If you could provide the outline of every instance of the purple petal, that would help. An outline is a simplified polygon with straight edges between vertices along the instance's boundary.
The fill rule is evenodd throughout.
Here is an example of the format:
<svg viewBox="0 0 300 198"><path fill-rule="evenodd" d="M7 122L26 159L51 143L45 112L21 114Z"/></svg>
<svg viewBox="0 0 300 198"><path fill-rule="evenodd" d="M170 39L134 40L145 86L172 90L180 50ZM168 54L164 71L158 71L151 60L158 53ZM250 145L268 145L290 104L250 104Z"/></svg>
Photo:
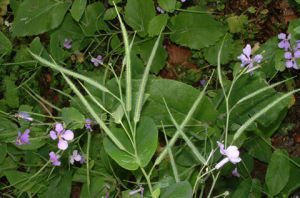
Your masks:
<svg viewBox="0 0 300 198"><path fill-rule="evenodd" d="M95 68L96 67L100 66L99 65L99 64L96 60L94 63Z"/></svg>
<svg viewBox="0 0 300 198"><path fill-rule="evenodd" d="M232 175L238 177L240 177L240 173L239 175L238 171L236 167L232 172Z"/></svg>
<svg viewBox="0 0 300 198"><path fill-rule="evenodd" d="M98 55L97 58L98 60L102 60L102 56L100 55Z"/></svg>
<svg viewBox="0 0 300 198"><path fill-rule="evenodd" d="M57 138L56 132L52 131L50 131L50 135L51 139L56 140Z"/></svg>
<svg viewBox="0 0 300 198"><path fill-rule="evenodd" d="M293 68L297 70L299 69L296 63L296 61L293 61Z"/></svg>
<svg viewBox="0 0 300 198"><path fill-rule="evenodd" d="M248 58L250 58L251 52L251 48L250 44L247 44L245 48L244 47L243 52L247 57Z"/></svg>
<svg viewBox="0 0 300 198"><path fill-rule="evenodd" d="M222 142L217 141L217 143L220 149L220 153L223 155L226 155L226 153L224 149L224 144L220 143Z"/></svg>
<svg viewBox="0 0 300 198"><path fill-rule="evenodd" d="M292 53L290 52L285 52L284 57L287 59L292 59Z"/></svg>
<svg viewBox="0 0 300 198"><path fill-rule="evenodd" d="M286 34L284 33L280 33L278 36L279 39L286 39Z"/></svg>
<svg viewBox="0 0 300 198"><path fill-rule="evenodd" d="M54 152L52 150L49 154L50 158L50 160L54 160L56 156Z"/></svg>
<svg viewBox="0 0 300 198"><path fill-rule="evenodd" d="M254 59L255 62L260 63L263 58L264 57L260 54L259 54L255 56Z"/></svg>
<svg viewBox="0 0 300 198"><path fill-rule="evenodd" d="M57 160L55 161L53 161L52 164L56 166L60 166L61 164L61 162Z"/></svg>
<svg viewBox="0 0 300 198"><path fill-rule="evenodd" d="M60 134L64 129L62 124L61 123L57 123L55 129L58 134Z"/></svg>
<svg viewBox="0 0 300 198"><path fill-rule="evenodd" d="M64 139L59 139L58 146L59 149L62 150L66 150L68 148L68 144L67 141L63 140Z"/></svg>
<svg viewBox="0 0 300 198"><path fill-rule="evenodd" d="M278 43L278 47L281 48L285 48L285 40L282 40L282 41Z"/></svg>
<svg viewBox="0 0 300 198"><path fill-rule="evenodd" d="M298 50L294 52L294 57L296 58L300 58L300 51Z"/></svg>
<svg viewBox="0 0 300 198"><path fill-rule="evenodd" d="M288 34L287 40L290 40L291 38L291 34Z"/></svg>
<svg viewBox="0 0 300 198"><path fill-rule="evenodd" d="M287 62L286 60L286 67L289 68L293 67L294 64L292 60L288 60Z"/></svg>
<svg viewBox="0 0 300 198"><path fill-rule="evenodd" d="M242 62L247 61L248 61L248 58L243 54L242 54L236 58L240 59Z"/></svg>
<svg viewBox="0 0 300 198"><path fill-rule="evenodd" d="M74 137L74 133L70 130L66 130L63 134L62 136L64 139L69 141L73 139Z"/></svg>
<svg viewBox="0 0 300 198"><path fill-rule="evenodd" d="M216 169L220 169L222 167L228 162L229 162L229 160L227 157L225 158L217 164L215 166Z"/></svg>

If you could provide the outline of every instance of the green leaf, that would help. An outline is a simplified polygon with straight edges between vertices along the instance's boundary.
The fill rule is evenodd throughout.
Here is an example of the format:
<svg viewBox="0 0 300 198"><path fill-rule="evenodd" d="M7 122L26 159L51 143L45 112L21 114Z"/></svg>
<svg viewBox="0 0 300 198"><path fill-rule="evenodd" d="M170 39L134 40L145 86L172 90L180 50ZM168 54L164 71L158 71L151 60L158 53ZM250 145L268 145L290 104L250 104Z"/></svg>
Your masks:
<svg viewBox="0 0 300 198"><path fill-rule="evenodd" d="M0 55L5 54L5 55L9 55L11 53L12 49L12 45L10 41L2 32L1 30L0 33Z"/></svg>
<svg viewBox="0 0 300 198"><path fill-rule="evenodd" d="M71 128L72 129L83 128L85 121L85 117L76 109L72 107L68 107L70 108L64 108L62 109L62 113L63 121L68 125L72 123Z"/></svg>
<svg viewBox="0 0 300 198"><path fill-rule="evenodd" d="M4 84L6 88L5 94L5 98L8 105L9 106L12 108L17 108L19 105L19 96L17 87L16 87L14 82L8 77L6 76L4 79Z"/></svg>
<svg viewBox="0 0 300 198"><path fill-rule="evenodd" d="M146 117L142 117L137 127L136 136L136 143L137 155L135 158L135 153L132 145L126 133L122 129L114 128L112 130L113 133L124 146L129 153L123 151L119 149L107 138L104 139L104 146L105 150L109 155L112 158L121 166L126 169L131 170L135 170L139 167L145 167L149 163L151 159L154 154L157 147L158 135L158 131L155 124L151 118Z"/></svg>
<svg viewBox="0 0 300 198"><path fill-rule="evenodd" d="M45 0L25 0L20 5L17 12L13 25L13 36L28 36L40 34L48 31L57 27L61 24L66 13L71 3L69 0L65 1Z"/></svg>
<svg viewBox="0 0 300 198"><path fill-rule="evenodd" d="M11 186L12 185L19 190L23 190L26 189L26 192L29 192L34 194L40 191L42 191L46 189L47 187L45 183L47 181L40 177L38 178L36 177L35 179L27 180L29 179L31 175L27 173L19 171L11 170L8 171L4 171L4 174L8 180Z"/></svg>
<svg viewBox="0 0 300 198"><path fill-rule="evenodd" d="M177 81L164 79L149 79L147 88L146 93L150 95L147 100L143 108L142 116L146 116L150 117L154 120L157 125L161 125L161 120L165 126L166 125L173 124L164 103L163 98L165 99L168 106L177 123L181 123L183 121L189 110L200 93L199 91L191 86ZM214 106L211 101L208 97L204 96L194 113L189 124L203 124L203 122L208 122L212 123L216 120L217 112ZM139 86L139 81L135 81L135 86Z"/></svg>
<svg viewBox="0 0 300 198"><path fill-rule="evenodd" d="M7 153L7 144L3 143L0 143L0 163L1 165L6 157Z"/></svg>
<svg viewBox="0 0 300 198"><path fill-rule="evenodd" d="M5 118L1 118L0 116L0 140L5 140L12 139L17 137L18 131L17 132L18 128L17 125L13 122Z"/></svg>
<svg viewBox="0 0 300 198"><path fill-rule="evenodd" d="M299 166L295 165L294 163L290 163L290 175L289 180L287 184L281 192L281 194L282 196L279 197L288 197L288 196L300 187L300 183L299 181L300 175ZM300 158L293 158L294 161L298 164L300 164Z"/></svg>
<svg viewBox="0 0 300 198"><path fill-rule="evenodd" d="M229 27L230 32L233 33L239 33L243 32L244 28L244 25L248 24L248 20L246 15L243 14L239 16L234 16L227 18L227 22Z"/></svg>
<svg viewBox="0 0 300 198"><path fill-rule="evenodd" d="M164 193L162 194L161 198L192 198L192 187L189 182L185 181L181 182L180 182L168 187Z"/></svg>
<svg viewBox="0 0 300 198"><path fill-rule="evenodd" d="M175 9L176 4L176 0L158 0L157 2L160 7L164 10L168 12L173 12Z"/></svg>
<svg viewBox="0 0 300 198"><path fill-rule="evenodd" d="M281 72L285 70L286 66L286 61L284 57L285 51L283 50L279 50L276 52L275 59L275 68L276 70Z"/></svg>
<svg viewBox="0 0 300 198"><path fill-rule="evenodd" d="M148 33L150 37L157 36L158 36L161 30L163 31L167 23L169 16L166 14L161 14L159 15L158 15L153 18L152 19L149 24L148 31Z"/></svg>
<svg viewBox="0 0 300 198"><path fill-rule="evenodd" d="M83 31L85 35L89 36L93 35L96 31L103 30L107 30L108 28L106 24L103 20L103 15L105 11L104 5L100 2L96 2L87 6L86 10L86 14L84 16L80 21L81 26Z"/></svg>
<svg viewBox="0 0 300 198"><path fill-rule="evenodd" d="M270 159L272 154L270 145L271 144L270 139L266 140L262 140L261 138L257 136L253 136L246 140L245 144L244 142L244 146L248 151L249 155L250 155L260 160L260 161L268 163ZM269 144L268 144L264 141L267 141Z"/></svg>
<svg viewBox="0 0 300 198"><path fill-rule="evenodd" d="M151 0L130 0L129 2L128 0L125 9L125 20L128 25L138 32L141 36L145 36L147 34L150 21L155 15L155 11L154 2Z"/></svg>
<svg viewBox="0 0 300 198"><path fill-rule="evenodd" d="M240 197L247 198L252 198L261 197L261 184L259 180L258 179L254 179L248 178L244 180L238 185L237 190L235 190L232 196L232 198L242 198Z"/></svg>
<svg viewBox="0 0 300 198"><path fill-rule="evenodd" d="M268 40L263 44L261 46L257 51L256 54L262 54L263 56L262 62L259 64L262 65L261 69L258 69L264 72L266 74L267 78L269 78L273 77L276 73L277 72L274 66L276 66L275 60L276 54L277 56L278 51L282 51L282 49L278 48L278 38L276 37L272 37L272 38ZM252 55L253 58L256 55Z"/></svg>
<svg viewBox="0 0 300 198"><path fill-rule="evenodd" d="M156 126L154 122L151 118L147 117L142 117L137 127L136 138L136 144L137 154L140 162L140 166L143 167L147 166L155 152L157 147L158 137L158 131Z"/></svg>
<svg viewBox="0 0 300 198"><path fill-rule="evenodd" d="M114 7L112 8L110 8L106 10L103 18L105 19L103 20L112 20L116 18L117 17L117 13ZM121 7L117 7L119 13L121 11Z"/></svg>
<svg viewBox="0 0 300 198"><path fill-rule="evenodd" d="M172 41L180 45L188 47L192 49L200 49L204 47L208 47L208 46L213 44L221 38L225 33L226 27L219 22L214 19L210 14L205 14L185 12L181 12L181 13L171 19L174 25L171 29L174 33L170 37ZM198 7L194 7L187 9L193 11L207 11Z"/></svg>
<svg viewBox="0 0 300 198"><path fill-rule="evenodd" d="M53 198L53 197L57 198L61 198L70 197L71 193L72 181L72 172L70 171L66 171L63 176L59 177L56 176L52 181L47 187L47 191L46 191L42 194L38 196L41 198Z"/></svg>
<svg viewBox="0 0 300 198"><path fill-rule="evenodd" d="M82 16L84 12L87 2L87 0L75 0L72 6L70 11L73 18L78 22Z"/></svg>
<svg viewBox="0 0 300 198"><path fill-rule="evenodd" d="M36 37L30 44L30 50L34 53L39 55L44 58L48 60L52 60L51 59L48 53L41 42L39 37Z"/></svg>
<svg viewBox="0 0 300 198"><path fill-rule="evenodd" d="M105 196L108 192L107 188L105 186L106 182L104 177L96 176L97 177L92 177L91 180L90 191L91 197L96 198L101 198ZM81 189L81 192L80 197L89 197L88 194L88 190L87 185L88 184L84 183Z"/></svg>
<svg viewBox="0 0 300 198"><path fill-rule="evenodd" d="M229 63L232 59L233 45L233 40L231 35L227 35L224 42L221 54L220 61L221 64L225 64ZM214 45L208 48L205 48L204 52L204 56L207 61L212 65L217 66L218 55L221 45L223 41L223 38Z"/></svg>
<svg viewBox="0 0 300 198"><path fill-rule="evenodd" d="M160 42L158 47L154 58L151 66L150 71L156 74L158 74L161 69L165 66L167 57L168 57L167 51L163 48L162 41L163 43L163 38L161 38ZM157 39L158 38L154 38L143 43L139 46L140 52L141 57L143 60L146 65L150 56L154 45Z"/></svg>
<svg viewBox="0 0 300 198"><path fill-rule="evenodd" d="M285 150L276 149L272 155L270 162L268 166L265 180L270 194L273 196L276 195L285 187L289 180L290 174L290 165L287 151Z"/></svg>

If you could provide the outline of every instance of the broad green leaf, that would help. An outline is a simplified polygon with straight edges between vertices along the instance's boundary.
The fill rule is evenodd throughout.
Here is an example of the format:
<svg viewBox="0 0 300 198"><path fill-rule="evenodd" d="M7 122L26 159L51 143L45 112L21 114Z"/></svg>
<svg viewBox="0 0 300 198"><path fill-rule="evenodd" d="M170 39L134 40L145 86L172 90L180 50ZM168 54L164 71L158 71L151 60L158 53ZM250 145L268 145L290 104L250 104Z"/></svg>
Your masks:
<svg viewBox="0 0 300 198"><path fill-rule="evenodd" d="M14 20L13 27L12 32L13 30L13 36L28 36L40 34L48 31L57 27L61 24L66 13L68 9L71 4L70 0L65 1L45 0L25 0L20 5Z"/></svg>
<svg viewBox="0 0 300 198"><path fill-rule="evenodd" d="M96 198L101 198L105 196L108 192L107 188L105 186L106 182L104 177L96 176L98 177L93 177L91 178L90 193L91 197ZM88 190L87 185L88 184L84 183L81 189L81 197L89 197L88 194Z"/></svg>
<svg viewBox="0 0 300 198"><path fill-rule="evenodd" d="M165 66L167 57L168 57L167 51L164 49L162 44L163 38L161 38L160 42L158 47L154 58L151 66L150 71L156 74L158 74L161 69ZM143 43L139 46L141 58L143 59L145 65L147 63L152 51L152 49L157 39L158 38L154 38Z"/></svg>
<svg viewBox="0 0 300 198"><path fill-rule="evenodd" d="M270 194L273 196L276 195L285 187L289 180L290 174L290 164L287 151L285 150L276 149L272 155L268 166L265 180Z"/></svg>
<svg viewBox="0 0 300 198"><path fill-rule="evenodd" d="M292 193L298 189L299 189L300 185L300 184L299 180L300 176L299 166L296 166L294 163L290 163L290 175L289 180L287 184L281 192L280 194L281 196L286 198ZM294 161L299 165L300 163L300 158L293 158Z"/></svg>
<svg viewBox="0 0 300 198"><path fill-rule="evenodd" d="M244 25L248 24L248 20L246 15L243 14L239 16L234 16L227 18L227 22L229 27L230 32L233 33L239 33L244 32Z"/></svg>
<svg viewBox="0 0 300 198"><path fill-rule="evenodd" d="M85 121L85 117L76 109L72 107L67 107L69 108L63 108L62 110L62 114L63 120L67 125L71 124L71 129L83 128Z"/></svg>
<svg viewBox="0 0 300 198"><path fill-rule="evenodd" d="M116 18L117 17L117 13L114 7L112 8L110 8L105 11L103 19L106 20L112 20ZM119 12L121 11L121 7L117 7L117 8Z"/></svg>
<svg viewBox="0 0 300 198"><path fill-rule="evenodd" d="M1 165L6 157L7 153L7 144L5 143L0 143L0 163Z"/></svg>
<svg viewBox="0 0 300 198"><path fill-rule="evenodd" d="M260 161L268 163L270 159L272 154L270 145L271 144L270 139L263 141L260 137L256 136L253 136L246 140L245 144L244 142L244 146L248 151L249 155L250 155L260 160ZM264 141L267 141L269 144L268 144Z"/></svg>
<svg viewBox="0 0 300 198"><path fill-rule="evenodd" d="M250 175L254 167L254 160L252 156L246 153L242 153L241 156L243 163L239 163L237 164L238 168L238 172L241 173L239 174L246 178Z"/></svg>
<svg viewBox="0 0 300 198"><path fill-rule="evenodd" d="M297 30L296 28L300 29L298 28L300 25L300 18L297 18L293 20L289 23L288 30L288 32L292 35L292 39L291 39L292 41L299 40L300 38L300 34L295 30Z"/></svg>
<svg viewBox="0 0 300 198"><path fill-rule="evenodd" d="M275 68L276 70L281 72L285 70L286 66L286 59L284 57L285 51L283 50L279 50L276 52L275 59Z"/></svg>
<svg viewBox="0 0 300 198"><path fill-rule="evenodd" d="M43 198L51 198L55 197L56 198L61 198L70 197L71 193L72 181L72 172L70 171L66 171L63 176L57 177L57 175L47 187L47 191L46 191L38 197Z"/></svg>
<svg viewBox="0 0 300 198"><path fill-rule="evenodd" d="M221 54L220 61L221 64L225 64L229 63L232 59L233 45L233 40L231 35L227 35L223 45ZM207 61L212 65L217 66L218 55L223 39L223 37L221 40L216 43L216 44L208 48L205 48L204 52L204 56Z"/></svg>
<svg viewBox="0 0 300 198"><path fill-rule="evenodd" d="M142 117L139 123L138 123L136 135L136 144L137 154L140 162L140 166L143 167L147 166L155 152L157 148L158 136L158 130L154 122L151 118L146 117Z"/></svg>
<svg viewBox="0 0 300 198"><path fill-rule="evenodd" d="M33 53L37 54L46 59L49 60L51 59L48 53L41 42L39 37L36 37L30 44L30 49Z"/></svg>
<svg viewBox="0 0 300 198"><path fill-rule="evenodd" d="M170 28L174 33L170 37L172 41L180 45L194 49L200 49L212 45L222 37L225 33L226 27L219 22L214 19L210 14L205 14L185 12L182 12L172 18L173 27ZM193 7L188 10L195 11L207 11L198 7Z"/></svg>
<svg viewBox="0 0 300 198"><path fill-rule="evenodd" d="M1 30L0 32L0 55L4 54L9 55L11 53L12 49L12 45L10 41L2 32Z"/></svg>
<svg viewBox="0 0 300 198"><path fill-rule="evenodd" d="M263 58L261 63L259 64L262 65L261 69L258 69L264 72L268 78L270 78L274 76L276 72L276 68L275 58L279 50L280 51L283 49L278 48L278 38L276 37L272 37L272 38L268 40L263 44L260 47L257 51L256 54L262 54ZM252 55L253 57L255 56L253 55Z"/></svg>
<svg viewBox="0 0 300 198"><path fill-rule="evenodd" d="M272 88L270 88L259 94L241 103L234 108L231 113L230 118L230 127L234 123L240 125L247 121L250 117L254 115L262 109L268 104L283 95L277 92ZM265 79L259 76L246 74L237 81L233 87L232 91L230 96L229 103L230 108L235 107L234 106L239 100L256 91L267 86L269 86ZM287 98L278 103L277 105L258 118L256 121L264 127L268 127L276 120L277 120L280 115L287 107L291 98ZM220 106L219 111L224 113L226 110L225 101L223 100ZM253 128L247 130L253 130ZM251 126L254 127L254 124Z"/></svg>
<svg viewBox="0 0 300 198"><path fill-rule="evenodd" d="M17 108L19 105L19 97L18 90L15 84L10 78L6 76L4 79L4 84L6 88L5 94L5 98L8 105L9 106L12 108Z"/></svg>
<svg viewBox="0 0 300 198"><path fill-rule="evenodd" d="M125 9L125 22L142 36L144 36L147 34L150 21L155 15L155 11L154 2L151 0L130 0L129 2L128 0Z"/></svg>
<svg viewBox="0 0 300 198"><path fill-rule="evenodd" d="M111 128L111 131L114 135L121 143L126 149L129 153L126 152L121 150L107 137L104 140L104 148L110 157L114 160L122 167L129 170L134 170L138 169L139 165L134 155L134 150L130 141L124 130L123 130L119 128Z"/></svg>
<svg viewBox="0 0 300 198"><path fill-rule="evenodd" d="M164 125L173 124L167 111L164 103L163 98L165 99L168 106L177 123L181 123L187 114L189 110L200 93L199 91L191 86L177 81L164 79L149 79L148 85L146 91L146 93L150 95L147 100L143 108L142 112L142 116L146 116L150 117L154 120L157 125L161 125L161 120ZM203 122L212 123L216 120L217 112L214 107L212 103L208 97L204 96L202 100L193 115L189 124L203 124ZM136 86L138 87L140 81L135 81Z"/></svg>
<svg viewBox="0 0 300 198"><path fill-rule="evenodd" d="M110 156L112 158L121 166L126 169L131 170L136 170L139 166L144 167L148 164L154 154L157 147L158 135L158 131L155 124L152 119L146 117L142 117L137 127L136 136L136 142L137 156L136 156L132 145L129 139L124 130L116 128L113 128L112 131L119 141L124 145L126 149L129 153L124 152L119 149L107 138L104 139L104 146L105 150Z"/></svg>
<svg viewBox="0 0 300 198"><path fill-rule="evenodd" d="M168 187L164 193L162 193L161 198L192 198L192 187L190 183L186 181L182 181L184 182L180 182Z"/></svg>
<svg viewBox="0 0 300 198"><path fill-rule="evenodd" d="M18 129L17 125L13 122L5 118L0 118L0 140L5 140L9 139L16 138L18 133L17 131Z"/></svg>
<svg viewBox="0 0 300 198"><path fill-rule="evenodd" d="M168 19L169 18L167 14L162 14L158 15L152 18L152 19L149 24L148 31L148 33L150 37L157 36L158 36L161 30L163 31L167 23Z"/></svg>
<svg viewBox="0 0 300 198"><path fill-rule="evenodd" d="M262 189L260 181L258 179L254 179L248 178L244 180L238 185L237 190L234 191L232 197L233 198L242 198L240 197L247 198L259 198L261 197L261 193Z"/></svg>
<svg viewBox="0 0 300 198"><path fill-rule="evenodd" d="M175 9L176 4L176 0L158 0L157 2L160 7L164 10L168 12L173 12Z"/></svg>
<svg viewBox="0 0 300 198"><path fill-rule="evenodd" d="M86 14L84 16L80 21L81 27L85 35L89 36L93 35L96 31L103 30L107 30L108 28L106 24L103 20L103 16L105 11L104 5L100 2L96 2L87 6L86 10Z"/></svg>
<svg viewBox="0 0 300 198"><path fill-rule="evenodd" d="M70 11L73 18L78 22L82 16L84 12L87 2L87 0L75 0L74 3L73 3Z"/></svg>
<svg viewBox="0 0 300 198"><path fill-rule="evenodd" d="M42 191L46 189L47 187L46 182L47 181L42 178L41 177L30 180L28 180L32 175L29 174L24 172L12 170L8 170L10 171L4 171L4 174L8 180L11 186L12 185L19 190L23 190L26 189L26 192L30 192L34 194L40 191Z"/></svg>

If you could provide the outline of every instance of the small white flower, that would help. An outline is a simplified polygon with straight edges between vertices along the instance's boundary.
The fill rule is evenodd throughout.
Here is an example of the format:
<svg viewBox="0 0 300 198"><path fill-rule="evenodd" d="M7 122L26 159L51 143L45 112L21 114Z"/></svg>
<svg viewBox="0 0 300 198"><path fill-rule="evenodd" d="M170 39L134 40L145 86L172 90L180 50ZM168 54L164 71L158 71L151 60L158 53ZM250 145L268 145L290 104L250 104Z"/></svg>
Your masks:
<svg viewBox="0 0 300 198"><path fill-rule="evenodd" d="M81 161L82 159L81 155L79 155L77 150L74 150L72 155L70 157L70 162L73 166L74 162L75 161Z"/></svg>

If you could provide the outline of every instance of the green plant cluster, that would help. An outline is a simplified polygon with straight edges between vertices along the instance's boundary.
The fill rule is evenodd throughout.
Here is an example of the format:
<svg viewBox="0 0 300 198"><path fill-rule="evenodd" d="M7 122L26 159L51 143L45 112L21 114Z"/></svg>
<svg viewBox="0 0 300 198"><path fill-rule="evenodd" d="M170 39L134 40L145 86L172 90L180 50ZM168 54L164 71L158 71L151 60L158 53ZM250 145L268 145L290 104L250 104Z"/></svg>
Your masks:
<svg viewBox="0 0 300 198"><path fill-rule="evenodd" d="M1 28L0 37L0 151L0 196L12 197L69 198L76 187L80 187L81 198L122 197L184 198L199 197L287 197L300 187L300 158L291 158L286 150L274 148L271 144L271 137L278 130L282 130L282 123L293 101L293 95L300 90L293 87L292 72L286 68L283 50L279 48L277 36L254 48L253 55L262 54L263 59L250 73L247 67L242 67L239 58L252 30L246 12L241 15L220 16L217 12L224 9L226 1L128 0L88 1L84 0L10 0L0 4L5 13L0 15ZM188 83L159 77L161 71L168 67L168 52L165 45L171 43L190 49L192 62L197 65L197 71L190 71L183 77ZM55 130L55 123L63 123L64 127L73 131L74 135L66 150L58 150L56 141L50 138L50 131ZM241 162L236 164L228 163L220 169L214 168L224 157L220 153L217 141L222 142L227 149L231 146L239 147ZM300 20L296 19L287 27L294 43L300 38ZM18 132L23 132L30 128L29 144L17 145ZM261 178L252 177L256 170L255 161L266 165L266 174ZM73 150L78 150L85 159L85 163L69 163ZM54 166L49 156L50 150L60 155L61 166ZM22 111L29 114L33 121L29 122L19 116ZM285 85L289 87L289 92L281 92L274 88ZM93 120L92 131L86 127L88 117ZM241 176L235 178L231 173L236 167ZM199 86L199 79L205 79L204 86ZM66 46L66 39L71 39L70 48ZM276 80L277 76L284 77L282 81ZM210 4L217 5L215 9L210 8ZM97 55L102 55L102 60L96 59ZM164 11L159 13L157 7Z"/></svg>

